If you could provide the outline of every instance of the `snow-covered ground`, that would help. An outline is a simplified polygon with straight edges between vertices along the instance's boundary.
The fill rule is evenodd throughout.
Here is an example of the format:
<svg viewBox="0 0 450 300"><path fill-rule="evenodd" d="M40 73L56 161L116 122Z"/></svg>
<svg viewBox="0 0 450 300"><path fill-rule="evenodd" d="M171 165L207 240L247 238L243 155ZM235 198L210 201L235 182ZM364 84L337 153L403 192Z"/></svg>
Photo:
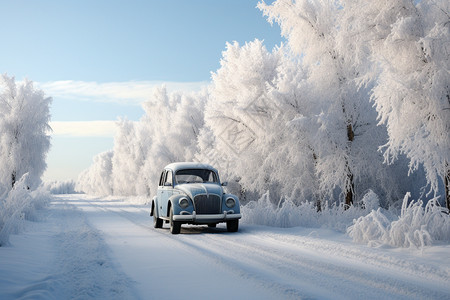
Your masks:
<svg viewBox="0 0 450 300"><path fill-rule="evenodd" d="M56 196L48 210L41 211L42 219L38 222L27 222L23 234L10 236L10 246L0 248L0 299L88 299L292 299L312 298L328 299L450 299L450 245L437 245L419 250L382 247L372 248L354 243L344 234L322 229L309 229L300 227L285 229L251 225L242 223L238 233L228 233L223 225L213 230L206 227L183 226L181 235L170 235L167 225L158 230L153 229L148 207L143 205L135 205L112 198L101 199L82 195Z"/></svg>

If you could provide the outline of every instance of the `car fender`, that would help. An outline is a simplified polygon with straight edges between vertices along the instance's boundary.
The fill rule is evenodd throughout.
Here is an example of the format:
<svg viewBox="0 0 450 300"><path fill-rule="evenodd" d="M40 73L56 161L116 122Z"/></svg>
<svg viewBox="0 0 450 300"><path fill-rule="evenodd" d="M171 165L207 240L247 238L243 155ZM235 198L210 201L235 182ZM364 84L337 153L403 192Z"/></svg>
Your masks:
<svg viewBox="0 0 450 300"><path fill-rule="evenodd" d="M176 195L172 195L169 199L170 205L173 209L174 216L179 214L183 211L187 212L192 213L194 208L193 209L193 204L191 198L183 194L174 194ZM189 206L185 208L180 207L179 202L179 200L182 198L187 198L189 202ZM169 210L168 213L169 215Z"/></svg>
<svg viewBox="0 0 450 300"><path fill-rule="evenodd" d="M156 217L159 217L157 206L157 198L155 195L152 199L151 209L150 214L150 216L153 216L156 212Z"/></svg>
<svg viewBox="0 0 450 300"><path fill-rule="evenodd" d="M233 210L236 214L240 213L240 204L239 199L236 195L232 194L223 194L222 200L223 198L222 204L222 208L224 211ZM234 207L230 208L227 207L225 203L227 198L231 198L230 197L234 199L236 204L235 205Z"/></svg>

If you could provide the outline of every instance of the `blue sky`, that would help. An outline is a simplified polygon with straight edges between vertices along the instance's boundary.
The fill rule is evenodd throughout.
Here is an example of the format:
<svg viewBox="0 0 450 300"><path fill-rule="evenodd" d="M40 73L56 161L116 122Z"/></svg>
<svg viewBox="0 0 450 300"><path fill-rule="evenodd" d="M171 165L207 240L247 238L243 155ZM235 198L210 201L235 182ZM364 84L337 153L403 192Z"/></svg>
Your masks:
<svg viewBox="0 0 450 300"><path fill-rule="evenodd" d="M0 72L15 76L17 81L28 77L54 99L51 109L54 133L52 139L53 146L48 156L48 168L44 179L52 180L76 179L79 172L90 165L95 154L111 149L113 145L112 123L120 116L137 121L143 114L140 104L150 96L152 87L165 83L169 90L197 90L209 83L211 72L219 69L221 56L227 42L237 41L241 44L258 38L264 40L267 48L271 49L282 41L279 28L268 23L256 6L257 0L213 0L115 1L79 0L75 1L23 0L8 1L0 0L0 35L3 43L0 49Z"/></svg>

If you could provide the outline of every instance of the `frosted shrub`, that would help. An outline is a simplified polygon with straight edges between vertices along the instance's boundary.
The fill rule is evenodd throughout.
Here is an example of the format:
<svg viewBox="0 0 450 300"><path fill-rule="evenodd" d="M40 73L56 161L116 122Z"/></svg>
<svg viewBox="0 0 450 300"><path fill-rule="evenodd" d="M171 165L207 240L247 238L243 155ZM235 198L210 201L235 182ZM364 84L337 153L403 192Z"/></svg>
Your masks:
<svg viewBox="0 0 450 300"><path fill-rule="evenodd" d="M331 206L323 205L323 210L318 212L314 202L308 201L298 205L290 199L283 199L278 205L274 205L271 201L269 192L267 192L257 201L252 201L242 207L243 221L250 224L264 225L284 228L300 226L304 227L321 228L327 228L343 232L351 225L353 220L363 215L367 214L368 210L359 207L353 206L346 210L342 206L334 205ZM374 192L370 191L362 198L367 200L371 199L373 205L378 198Z"/></svg>
<svg viewBox="0 0 450 300"><path fill-rule="evenodd" d="M0 246L8 244L10 234L16 234L20 232L24 220L35 221L37 218L36 210L44 208L48 204L49 194L42 190L30 191L27 184L28 174L25 174L15 185L13 189L2 199L0 197Z"/></svg>
<svg viewBox="0 0 450 300"><path fill-rule="evenodd" d="M390 230L389 241L391 245L402 247L413 247L411 246L421 247L432 244L432 241L450 241L450 220L449 215L443 212L443 208L438 205L437 198L430 200L424 208L422 201L412 202L408 205L409 192L404 198L401 213L401 215L397 221L392 222Z"/></svg>
<svg viewBox="0 0 450 300"><path fill-rule="evenodd" d="M263 225L287 228L285 227L304 226L310 226L317 223L317 216L316 209L313 204L308 202L304 203L299 206L295 205L290 199L282 201L276 206L271 201L269 192L267 192L257 201L252 201L243 207L242 210L245 222L253 224Z"/></svg>
<svg viewBox="0 0 450 300"><path fill-rule="evenodd" d="M370 211L378 209L380 206L380 201L376 193L371 190L368 190L368 191L363 197L361 201L362 202L362 206L367 210Z"/></svg>
<svg viewBox="0 0 450 300"><path fill-rule="evenodd" d="M371 246L375 246L379 244L382 237L387 236L387 229L390 224L390 222L386 216L381 212L381 207L376 210L372 210L367 216L361 217L354 221L354 225L350 226L347 231L350 236L352 237L355 242L362 242L367 243Z"/></svg>
<svg viewBox="0 0 450 300"><path fill-rule="evenodd" d="M380 244L385 244L397 247L416 247L418 248L430 245L435 241L450 241L450 218L448 214L443 211L444 209L438 205L437 198L430 200L424 208L423 201L412 201L408 204L409 195L411 194L407 193L404 198L400 215L397 220L389 219L380 209L374 210L369 214L354 220L354 224L348 228L348 234L352 237L355 242L366 243L372 246Z"/></svg>

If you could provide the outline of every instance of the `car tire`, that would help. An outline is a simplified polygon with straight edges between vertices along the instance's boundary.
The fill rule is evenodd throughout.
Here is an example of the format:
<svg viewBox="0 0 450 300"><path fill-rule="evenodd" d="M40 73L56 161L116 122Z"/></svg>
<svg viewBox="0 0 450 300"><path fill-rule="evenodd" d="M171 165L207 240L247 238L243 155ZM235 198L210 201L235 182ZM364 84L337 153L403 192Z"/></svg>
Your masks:
<svg viewBox="0 0 450 300"><path fill-rule="evenodd" d="M176 221L173 221L173 209L171 206L170 211L170 232L173 234L179 234L181 230L181 223Z"/></svg>
<svg viewBox="0 0 450 300"><path fill-rule="evenodd" d="M237 232L239 227L239 220L229 220L231 221L227 221L227 231L230 232Z"/></svg>
<svg viewBox="0 0 450 300"><path fill-rule="evenodd" d="M162 228L163 224L163 220L159 218L156 216L156 212L153 212L153 224L154 228Z"/></svg>

